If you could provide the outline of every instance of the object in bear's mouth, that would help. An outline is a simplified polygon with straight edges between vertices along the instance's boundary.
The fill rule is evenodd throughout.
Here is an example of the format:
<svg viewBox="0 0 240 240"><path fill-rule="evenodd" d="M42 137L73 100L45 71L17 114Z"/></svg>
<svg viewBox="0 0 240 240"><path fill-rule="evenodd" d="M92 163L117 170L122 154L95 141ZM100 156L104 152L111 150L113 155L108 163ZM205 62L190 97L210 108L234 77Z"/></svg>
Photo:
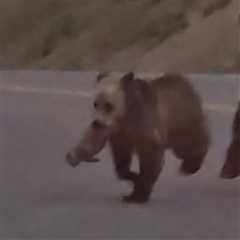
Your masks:
<svg viewBox="0 0 240 240"><path fill-rule="evenodd" d="M108 137L110 133L110 128L106 126L100 124L94 121L88 128L84 134L78 145L71 151L67 153L66 158L67 162L72 166L75 167L81 162L92 162L90 163L101 161L97 158L93 157L100 152L104 147L108 139Z"/></svg>

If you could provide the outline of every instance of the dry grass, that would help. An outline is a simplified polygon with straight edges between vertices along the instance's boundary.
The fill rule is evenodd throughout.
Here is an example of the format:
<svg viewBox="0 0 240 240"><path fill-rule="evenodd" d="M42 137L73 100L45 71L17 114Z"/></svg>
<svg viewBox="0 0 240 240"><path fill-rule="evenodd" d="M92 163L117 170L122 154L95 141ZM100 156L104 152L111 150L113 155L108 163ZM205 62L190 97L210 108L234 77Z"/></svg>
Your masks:
<svg viewBox="0 0 240 240"><path fill-rule="evenodd" d="M232 0L203 0L200 5L198 0L103 0L99 1L95 0L43 0L39 1L25 0L1 0L0 5L0 69L18 69L22 68L43 69L86 70L112 66L118 70L118 63L122 61L133 67L136 58L143 57L149 52L166 42L173 37L187 30L191 24L191 19L189 16L194 12L200 11L202 15L207 16L217 14L217 9L226 9ZM131 56L125 53L134 49L134 54ZM122 59L117 56L125 55L128 59ZM200 22L205 20L199 18ZM234 27L229 26L234 31ZM201 41L198 46L201 47ZM235 69L234 65L231 69Z"/></svg>

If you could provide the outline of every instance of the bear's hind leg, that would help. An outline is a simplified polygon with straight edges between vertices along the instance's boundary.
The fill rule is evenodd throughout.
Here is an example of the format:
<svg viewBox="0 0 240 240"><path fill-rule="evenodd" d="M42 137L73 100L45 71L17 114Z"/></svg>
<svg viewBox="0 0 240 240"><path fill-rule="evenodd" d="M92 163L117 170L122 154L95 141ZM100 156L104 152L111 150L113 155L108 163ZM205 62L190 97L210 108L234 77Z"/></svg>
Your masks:
<svg viewBox="0 0 240 240"><path fill-rule="evenodd" d="M193 156L186 157L184 158L180 168L180 172L184 175L190 175L194 174L199 171L202 165L202 164L204 157L200 155L191 155Z"/></svg>
<svg viewBox="0 0 240 240"><path fill-rule="evenodd" d="M177 157L181 159L183 161L180 168L180 172L184 175L191 175L196 173L201 167L203 163L204 159L207 154L209 145L209 141L207 133L203 131L199 133L195 133L194 135L186 137L182 141L177 143L173 146L173 150L176 156Z"/></svg>

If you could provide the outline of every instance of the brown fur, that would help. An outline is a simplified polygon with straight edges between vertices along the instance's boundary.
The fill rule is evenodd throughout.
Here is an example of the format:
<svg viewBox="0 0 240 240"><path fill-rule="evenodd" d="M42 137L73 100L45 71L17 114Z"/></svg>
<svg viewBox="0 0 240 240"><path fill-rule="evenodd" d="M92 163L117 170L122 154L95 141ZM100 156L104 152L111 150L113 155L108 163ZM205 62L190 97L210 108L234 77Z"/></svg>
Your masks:
<svg viewBox="0 0 240 240"><path fill-rule="evenodd" d="M240 176L240 102L234 118L232 130L232 140L228 149L227 153L226 160L223 167L221 171L221 176L222 178L231 179Z"/></svg>
<svg viewBox="0 0 240 240"><path fill-rule="evenodd" d="M135 78L133 73L128 73L119 82L120 86L114 86L108 91L122 91L122 95L115 92L106 100L107 95L101 91L95 101L96 112L105 115L93 121L101 126L111 122L112 125L106 127L107 131L90 131L91 134L87 134L88 143L95 142L94 146L90 146L89 154L98 152L105 143L105 137L100 136L107 133L115 169L118 177L122 180L127 180L132 182L134 186L133 191L130 195L123 198L124 201L141 203L145 202L149 199L155 183L163 167L163 158L166 150L170 149L182 162L180 170L182 174L187 175L196 173L200 168L207 153L209 145L209 141L208 130L206 126L200 99L193 87L185 78L179 75L171 74L165 75L149 82L144 80ZM106 114L101 110L104 105L104 101L110 100L114 102L116 109L121 109L121 114ZM130 171L132 157L135 152L138 156L140 168L140 173ZM77 150L85 148L86 141L82 141ZM96 141L88 138L88 136L99 139ZM102 77L99 77L97 82L102 81ZM119 101L122 103L117 108ZM105 85L101 85L105 91ZM124 104L124 108L118 108ZM110 86L107 82L106 88ZM108 119L105 123L103 119Z"/></svg>
<svg viewBox="0 0 240 240"><path fill-rule="evenodd" d="M179 75L166 75L149 82L139 79L135 79L130 73L121 79L122 88L126 98L126 112L119 121L115 130L110 137L110 145L116 171L119 178L125 180L131 180L134 184L134 191L128 196L124 197L124 200L130 202L144 202L148 200L163 165L163 157L165 150L171 149L178 158L182 160L181 171L185 175L193 174L198 171L208 150L209 141L208 132L202 110L200 99L193 88L188 81ZM140 165L140 173L132 172L130 168L133 152L138 154Z"/></svg>

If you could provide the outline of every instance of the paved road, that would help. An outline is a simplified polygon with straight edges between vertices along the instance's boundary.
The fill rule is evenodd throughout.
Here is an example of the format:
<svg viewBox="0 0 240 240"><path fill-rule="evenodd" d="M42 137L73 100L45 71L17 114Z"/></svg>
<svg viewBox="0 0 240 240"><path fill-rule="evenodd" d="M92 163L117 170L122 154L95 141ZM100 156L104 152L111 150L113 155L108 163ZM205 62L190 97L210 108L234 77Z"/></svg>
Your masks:
<svg viewBox="0 0 240 240"><path fill-rule="evenodd" d="M91 96L94 74L88 73L81 73L0 72L0 81L0 153L0 239L16 238L47 239L85 239L89 237L100 239L126 239L135 238L148 239L152 238L165 239L240 239L240 217L239 202L240 198L239 179L227 181L217 178L223 162L225 151L230 139L230 126L237 101L239 85L236 76L211 76L204 75L194 76L194 83L199 91L207 108L206 112L212 134L212 146L204 165L199 173L191 177L186 178L179 176L178 171L179 161L175 159L168 152L165 168L155 188L152 201L145 206L125 205L120 202L120 195L129 191L128 185L121 183L115 178L112 168L111 160L107 149L100 154L102 161L95 164L83 164L75 169L70 168L64 161L65 154L70 147L75 144L91 117Z"/></svg>

